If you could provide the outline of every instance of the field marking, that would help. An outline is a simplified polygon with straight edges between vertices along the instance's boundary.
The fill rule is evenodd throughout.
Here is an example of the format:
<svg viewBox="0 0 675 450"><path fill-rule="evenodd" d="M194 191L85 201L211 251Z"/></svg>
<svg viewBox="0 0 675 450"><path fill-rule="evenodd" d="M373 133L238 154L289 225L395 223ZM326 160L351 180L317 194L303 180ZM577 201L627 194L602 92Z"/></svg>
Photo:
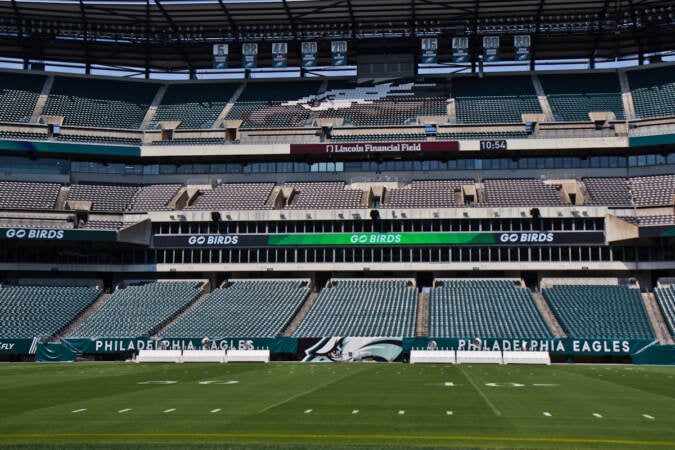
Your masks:
<svg viewBox="0 0 675 450"><path fill-rule="evenodd" d="M444 386L449 387L455 387L456 385L452 382L446 382L445 381Z"/></svg>
<svg viewBox="0 0 675 450"><path fill-rule="evenodd" d="M221 411L223 409L219 408L217 408L212 410L211 409L210 413L217 413Z"/></svg>
<svg viewBox="0 0 675 450"><path fill-rule="evenodd" d="M559 384L543 383L536 383L531 386L542 387L556 387L560 386Z"/></svg>
<svg viewBox="0 0 675 450"><path fill-rule="evenodd" d="M405 410L399 410L398 413L400 415L405 415Z"/></svg>
<svg viewBox="0 0 675 450"><path fill-rule="evenodd" d="M597 413L593 413L592 415L597 418L602 418L603 416L601 414Z"/></svg>
<svg viewBox="0 0 675 450"><path fill-rule="evenodd" d="M270 410L277 407L301 397L307 395L324 388L329 385L343 380L344 379L354 375L360 373L360 371L355 373L349 373L343 376L336 379L330 380L325 383L309 389L272 404L258 411L258 414L261 414Z"/></svg>
<svg viewBox="0 0 675 450"><path fill-rule="evenodd" d="M551 417L553 415L549 412L545 412L547 411L543 412L543 415L547 417Z"/></svg>
<svg viewBox="0 0 675 450"><path fill-rule="evenodd" d="M167 409L162 412L166 413L171 413L177 410L175 409L177 408L169 408L171 409Z"/></svg>
<svg viewBox="0 0 675 450"><path fill-rule="evenodd" d="M132 410L132 408L127 408L119 410L116 412L120 413L124 413L128 412Z"/></svg>
<svg viewBox="0 0 675 450"><path fill-rule="evenodd" d="M87 408L82 408L80 409L73 410L70 412L75 413L79 413L87 411Z"/></svg>
<svg viewBox="0 0 675 450"><path fill-rule="evenodd" d="M503 414L499 410L489 399L472 379L472 378L467 375L461 365L459 368L462 373L469 382L488 405L496 416L500 416Z"/></svg>
<svg viewBox="0 0 675 450"><path fill-rule="evenodd" d="M656 418L652 416L647 414L643 414L643 417L648 419L653 420Z"/></svg>
<svg viewBox="0 0 675 450"><path fill-rule="evenodd" d="M0 434L0 438L14 439L55 438L81 438L85 439L96 438L186 438L241 438L264 439L320 439L329 441L339 439L359 439L380 441L384 439L415 441L465 441L488 442L538 442L584 444L611 444L622 445L661 446L670 447L675 446L675 441L650 441L611 439L565 438L498 436L493 437L485 436L463 436L459 435L453 436L431 435L382 435L330 434L285 434L279 433L275 434L257 433L57 433L35 434Z"/></svg>
<svg viewBox="0 0 675 450"><path fill-rule="evenodd" d="M350 413L354 414L354 415L359 413L359 410L357 409L355 409Z"/></svg>
<svg viewBox="0 0 675 450"><path fill-rule="evenodd" d="M305 414L309 414L312 413L313 410L312 409L308 409L304 411Z"/></svg>
<svg viewBox="0 0 675 450"><path fill-rule="evenodd" d="M453 411L447 410L446 413L446 415L450 416L453 415Z"/></svg>
<svg viewBox="0 0 675 450"><path fill-rule="evenodd" d="M161 385L167 385L176 384L179 382L175 380L150 380L148 381L143 381L137 382L137 384L142 385L156 385L154 384Z"/></svg>

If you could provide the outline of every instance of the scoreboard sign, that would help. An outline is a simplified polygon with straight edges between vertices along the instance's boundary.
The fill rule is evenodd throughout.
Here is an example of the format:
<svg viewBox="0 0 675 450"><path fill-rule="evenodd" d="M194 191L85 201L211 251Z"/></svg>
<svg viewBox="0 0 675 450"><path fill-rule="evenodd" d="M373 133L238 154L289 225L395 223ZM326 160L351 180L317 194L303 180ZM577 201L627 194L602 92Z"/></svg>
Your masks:
<svg viewBox="0 0 675 450"><path fill-rule="evenodd" d="M444 141L442 142L383 142L361 143L341 143L319 144L290 144L290 154L314 154L353 153L397 153L430 152L459 151L459 141Z"/></svg>

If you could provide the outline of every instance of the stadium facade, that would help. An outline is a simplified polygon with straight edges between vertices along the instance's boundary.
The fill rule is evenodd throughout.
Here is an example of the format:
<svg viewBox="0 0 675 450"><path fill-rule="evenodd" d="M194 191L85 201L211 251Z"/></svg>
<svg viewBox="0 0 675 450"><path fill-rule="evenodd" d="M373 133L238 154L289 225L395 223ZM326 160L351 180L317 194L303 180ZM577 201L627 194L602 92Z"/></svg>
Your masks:
<svg viewBox="0 0 675 450"><path fill-rule="evenodd" d="M405 359L412 348L545 349L557 358L673 363L675 324L675 65L660 60L672 53L672 11L665 1L640 10L619 1L611 18L607 2L585 3L590 11L569 16L542 1L537 9L507 10L485 3L460 19L449 13L428 23L438 4L427 2L412 13L394 2L391 22L365 18L365 5L338 4L351 14L320 26L321 2L270 3L269 18L255 16L261 4L216 2L192 4L197 18L220 11L218 36L215 18L194 33L183 3L158 2L107 7L103 18L100 4L5 2L1 9L0 55L19 59L25 69L0 72L0 188L1 354L4 359L85 355L116 358L142 349L162 347L270 348L277 359ZM241 79L161 80L152 77L159 70L186 71L192 78L214 64L213 45L260 43L258 65L274 65L261 52L271 40L318 41L317 60L330 61L332 41L347 42L347 62L356 62L358 77L320 76L304 67L299 78L257 79L249 66L240 70ZM532 35L529 58L636 58L637 66L594 70L493 72L479 46L485 34ZM114 65L137 68L141 79L42 72L44 60L82 63L85 69ZM445 74L421 75L422 39L446 42L431 64ZM466 61L444 66L436 61L453 58L449 38L469 36ZM498 58L514 58L517 49L496 47ZM388 48L397 48L407 58L381 59ZM300 48L285 64L302 66ZM390 33L364 33L380 22ZM244 53L227 62L244 66ZM386 6L362 2L378 13Z"/></svg>

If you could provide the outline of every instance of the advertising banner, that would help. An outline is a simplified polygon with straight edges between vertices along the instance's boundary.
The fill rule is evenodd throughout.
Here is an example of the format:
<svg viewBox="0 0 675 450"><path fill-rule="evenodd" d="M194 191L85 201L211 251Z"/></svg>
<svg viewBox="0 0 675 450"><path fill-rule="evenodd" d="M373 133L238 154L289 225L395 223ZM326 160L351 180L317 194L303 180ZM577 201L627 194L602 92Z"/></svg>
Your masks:
<svg viewBox="0 0 675 450"><path fill-rule="evenodd" d="M179 350L226 350L231 349L244 350L269 349L271 353L288 353L295 354L297 350L297 339L289 337L267 338L210 338L206 347L202 343L204 338L163 338L140 337L136 338L67 338L61 340L79 353L86 354L105 354L131 352L142 350L156 350L160 349Z"/></svg>
<svg viewBox="0 0 675 450"><path fill-rule="evenodd" d="M153 240L153 248L214 248L237 247L306 247L357 246L454 246L469 245L476 246L527 245L596 244L605 244L604 232L557 232L545 231L541 232L488 233L474 232L414 232L392 233L337 233L250 235L234 234L212 235L154 235Z"/></svg>
<svg viewBox="0 0 675 450"><path fill-rule="evenodd" d="M546 351L554 355L632 355L653 344L655 340L615 339L575 339L571 338L531 339L466 338L409 338L403 339L403 351L407 353L414 349L437 350L457 350L470 351L474 350L497 351Z"/></svg>
<svg viewBox="0 0 675 450"><path fill-rule="evenodd" d="M0 240L15 240L28 241L37 240L60 241L97 241L112 242L117 241L117 231L89 230L80 230L68 229L64 230L50 229L11 228L0 228Z"/></svg>
<svg viewBox="0 0 675 450"><path fill-rule="evenodd" d="M6 355L9 354L35 354L38 343L38 338L0 338L0 354Z"/></svg>
<svg viewBox="0 0 675 450"><path fill-rule="evenodd" d="M308 339L302 339L304 354L299 355L304 362L350 362L369 361L390 362L399 360L403 350L401 338L391 337L380 338L376 337L329 337L312 340Z"/></svg>
<svg viewBox="0 0 675 450"><path fill-rule="evenodd" d="M444 141L442 142L392 142L348 143L314 144L290 144L290 154L322 154L345 153L404 153L427 152L436 152L459 151L459 141Z"/></svg>

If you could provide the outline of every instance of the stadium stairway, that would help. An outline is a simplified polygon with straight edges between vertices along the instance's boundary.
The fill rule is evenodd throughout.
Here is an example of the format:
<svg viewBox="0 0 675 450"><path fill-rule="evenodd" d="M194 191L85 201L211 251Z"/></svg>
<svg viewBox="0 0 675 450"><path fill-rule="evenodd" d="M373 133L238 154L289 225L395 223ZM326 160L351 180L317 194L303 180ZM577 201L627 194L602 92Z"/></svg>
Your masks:
<svg viewBox="0 0 675 450"><path fill-rule="evenodd" d="M61 186L60 190L55 203L55 209L60 211L65 210L65 206L69 191L70 191L70 186Z"/></svg>
<svg viewBox="0 0 675 450"><path fill-rule="evenodd" d="M51 341L56 342L61 338L69 335L102 306L107 302L112 295L111 293L103 293L86 309L65 327L57 333L55 335Z"/></svg>
<svg viewBox="0 0 675 450"><path fill-rule="evenodd" d="M179 321L184 317L198 305L204 301L212 292L210 288L210 282L206 281L201 288L203 292L193 302L188 305L182 310L170 319L150 333L151 336L162 336L163 332L174 324ZM194 337L193 335L188 337Z"/></svg>
<svg viewBox="0 0 675 450"><path fill-rule="evenodd" d="M291 320L284 330L282 331L281 336L292 336L294 332L295 332L311 309L317 298L319 294L318 292L311 292L309 296L305 300L298 310L295 316Z"/></svg>
<svg viewBox="0 0 675 450"><path fill-rule="evenodd" d="M533 292L532 294L536 304L544 319L556 338L566 338L567 336L565 332L553 313L548 304L544 298L541 292Z"/></svg>
<svg viewBox="0 0 675 450"><path fill-rule="evenodd" d="M423 290L418 295L417 312L415 330L415 337L425 337L429 335L429 313L430 293Z"/></svg>
<svg viewBox="0 0 675 450"><path fill-rule="evenodd" d="M649 292L647 293L642 293L642 299L651 324L659 343L667 345L673 345L675 342L669 331L655 297L653 293Z"/></svg>

